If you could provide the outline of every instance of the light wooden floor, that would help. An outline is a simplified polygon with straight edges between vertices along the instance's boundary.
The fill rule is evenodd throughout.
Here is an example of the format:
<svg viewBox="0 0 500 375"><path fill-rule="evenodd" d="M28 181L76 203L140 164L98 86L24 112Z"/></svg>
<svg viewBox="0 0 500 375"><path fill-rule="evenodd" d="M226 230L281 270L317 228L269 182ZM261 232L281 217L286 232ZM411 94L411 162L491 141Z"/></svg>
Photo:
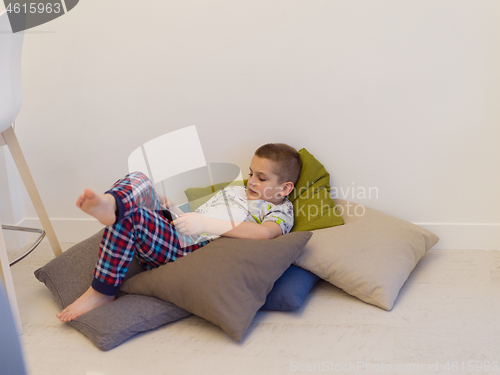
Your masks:
<svg viewBox="0 0 500 375"><path fill-rule="evenodd" d="M31 375L67 375L252 374L328 373L337 374L500 374L500 251L431 250L420 263L403 288L393 310L389 312L364 303L325 282L318 283L302 310L294 313L259 312L243 343L236 343L217 327L194 316L135 337L109 352L101 352L85 336L54 318L59 309L48 290L34 278L33 272L53 257L47 244L42 244L33 254L12 268L24 331L22 339L26 361ZM62 244L66 250L71 244ZM469 372L468 365L476 369Z"/></svg>

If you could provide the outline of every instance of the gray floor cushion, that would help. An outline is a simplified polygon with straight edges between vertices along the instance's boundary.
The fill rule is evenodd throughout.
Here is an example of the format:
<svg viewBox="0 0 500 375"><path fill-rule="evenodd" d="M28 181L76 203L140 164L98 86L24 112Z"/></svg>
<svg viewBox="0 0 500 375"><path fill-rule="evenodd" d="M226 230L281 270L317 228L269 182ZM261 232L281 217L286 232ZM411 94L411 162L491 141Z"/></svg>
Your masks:
<svg viewBox="0 0 500 375"><path fill-rule="evenodd" d="M147 331L191 315L191 313L172 304L153 297L138 295L119 295L115 301L100 306L72 321L67 323L88 337L99 349L106 351L115 347L137 333ZM88 289L92 281L94 267L97 261L99 246L103 230L72 247L34 272L37 279L45 284L52 293L60 307L64 308L73 302ZM135 258L125 278L125 280L141 272L143 270Z"/></svg>

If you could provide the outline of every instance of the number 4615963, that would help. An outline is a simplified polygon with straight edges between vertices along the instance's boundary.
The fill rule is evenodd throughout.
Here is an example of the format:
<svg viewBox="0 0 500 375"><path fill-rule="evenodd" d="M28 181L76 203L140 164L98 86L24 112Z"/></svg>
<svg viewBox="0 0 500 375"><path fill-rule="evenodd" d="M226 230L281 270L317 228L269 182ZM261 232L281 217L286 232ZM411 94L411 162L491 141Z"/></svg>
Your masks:
<svg viewBox="0 0 500 375"><path fill-rule="evenodd" d="M21 11L24 13L59 13L62 11L60 3L45 3L39 2L41 3L32 2L34 3L26 3L22 4L16 3L9 3L6 9L7 12L12 13L20 13Z"/></svg>

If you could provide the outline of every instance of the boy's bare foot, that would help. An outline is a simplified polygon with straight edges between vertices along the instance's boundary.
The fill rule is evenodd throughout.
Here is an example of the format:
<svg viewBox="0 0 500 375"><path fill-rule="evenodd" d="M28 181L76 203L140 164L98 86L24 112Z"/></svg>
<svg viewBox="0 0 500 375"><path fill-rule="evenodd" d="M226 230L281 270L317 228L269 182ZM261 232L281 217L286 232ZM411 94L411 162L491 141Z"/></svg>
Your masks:
<svg viewBox="0 0 500 375"><path fill-rule="evenodd" d="M76 205L85 212L94 217L100 222L107 226L112 225L116 222L116 217L115 213L116 209L116 202L114 197L110 194L97 194L90 189L85 189L84 193L77 199Z"/></svg>
<svg viewBox="0 0 500 375"><path fill-rule="evenodd" d="M91 287L72 304L67 307L55 316L63 322L68 322L75 319L81 315L101 305L111 301L115 300L115 296L109 296L98 292Z"/></svg>

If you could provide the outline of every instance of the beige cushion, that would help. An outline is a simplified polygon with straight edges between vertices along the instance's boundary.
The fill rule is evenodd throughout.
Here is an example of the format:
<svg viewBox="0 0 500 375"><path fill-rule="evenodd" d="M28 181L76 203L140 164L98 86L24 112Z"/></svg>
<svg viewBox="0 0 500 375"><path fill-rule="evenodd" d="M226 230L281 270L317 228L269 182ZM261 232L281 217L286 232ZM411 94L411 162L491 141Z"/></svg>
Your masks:
<svg viewBox="0 0 500 375"><path fill-rule="evenodd" d="M336 200L337 207L344 219L345 225L313 231L312 237L303 251L296 261L295 264L314 273L320 277L363 301L380 307L387 310L391 310L401 288L414 268L425 253L438 242L439 238L429 231L411 223L367 207L342 200Z"/></svg>
<svg viewBox="0 0 500 375"><path fill-rule="evenodd" d="M297 257L311 236L311 232L298 232L281 236L271 240L259 240L220 238L210 243L202 248L175 261L132 277L121 286L123 292L153 296L172 303L201 317L219 326L233 338L240 341L251 323L256 313L264 303L275 282Z"/></svg>

